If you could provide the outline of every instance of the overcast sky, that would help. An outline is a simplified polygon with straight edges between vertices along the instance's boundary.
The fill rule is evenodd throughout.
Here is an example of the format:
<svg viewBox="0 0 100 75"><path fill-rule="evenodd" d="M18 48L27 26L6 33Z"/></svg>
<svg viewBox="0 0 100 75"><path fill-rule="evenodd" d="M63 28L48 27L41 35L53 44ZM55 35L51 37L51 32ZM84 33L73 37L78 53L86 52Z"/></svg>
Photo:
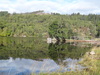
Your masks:
<svg viewBox="0 0 100 75"><path fill-rule="evenodd" d="M0 11L7 11L11 13L15 12L20 13L31 12L39 10L44 10L46 12L55 12L63 14L68 14L80 12L82 14L90 14L88 13L96 14L100 14L100 0L0 0Z"/></svg>

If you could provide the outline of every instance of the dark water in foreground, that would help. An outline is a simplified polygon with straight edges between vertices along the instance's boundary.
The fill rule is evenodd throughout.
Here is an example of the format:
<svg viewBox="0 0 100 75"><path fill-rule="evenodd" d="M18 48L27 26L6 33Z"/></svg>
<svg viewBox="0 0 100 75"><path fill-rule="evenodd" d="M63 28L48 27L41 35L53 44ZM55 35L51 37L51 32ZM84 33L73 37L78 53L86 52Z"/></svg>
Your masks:
<svg viewBox="0 0 100 75"><path fill-rule="evenodd" d="M9 38L1 37L0 40L0 75L30 75L32 73L38 73L36 74L43 72L43 73L48 72L59 72L72 71L81 70L85 68L86 67L81 66L81 65L77 63L82 60L82 56L93 47L89 44L83 43L60 43L52 44L48 44L43 40L39 38Z"/></svg>

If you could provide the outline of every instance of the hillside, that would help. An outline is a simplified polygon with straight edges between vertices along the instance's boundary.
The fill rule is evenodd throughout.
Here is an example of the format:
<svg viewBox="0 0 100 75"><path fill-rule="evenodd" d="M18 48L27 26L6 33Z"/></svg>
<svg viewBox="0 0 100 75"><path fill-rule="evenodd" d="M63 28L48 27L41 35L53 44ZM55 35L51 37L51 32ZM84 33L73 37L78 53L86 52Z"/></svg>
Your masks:
<svg viewBox="0 0 100 75"><path fill-rule="evenodd" d="M89 39L97 37L100 37L100 15L91 14L87 15L81 15L80 13L68 15L66 14L67 15L63 15L56 13L48 14L44 14L40 15L35 13L20 13L22 14L15 13L11 14L5 11L1 11L0 14L0 36L13 37L35 37L33 36L40 37L52 37L71 38L82 39L86 38L84 39Z"/></svg>

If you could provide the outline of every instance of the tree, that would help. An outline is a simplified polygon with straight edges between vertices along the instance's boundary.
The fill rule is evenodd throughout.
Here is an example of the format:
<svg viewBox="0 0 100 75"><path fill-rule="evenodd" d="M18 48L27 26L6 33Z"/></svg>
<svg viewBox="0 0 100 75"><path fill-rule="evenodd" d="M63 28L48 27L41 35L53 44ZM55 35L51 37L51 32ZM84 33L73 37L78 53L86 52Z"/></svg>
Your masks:
<svg viewBox="0 0 100 75"><path fill-rule="evenodd" d="M61 23L57 22L59 21L54 21L51 25L50 23L49 30L49 34L51 38L55 37L58 41L60 37L62 40L66 40L65 39L67 35L66 32L67 34L67 29L64 22L61 21Z"/></svg>

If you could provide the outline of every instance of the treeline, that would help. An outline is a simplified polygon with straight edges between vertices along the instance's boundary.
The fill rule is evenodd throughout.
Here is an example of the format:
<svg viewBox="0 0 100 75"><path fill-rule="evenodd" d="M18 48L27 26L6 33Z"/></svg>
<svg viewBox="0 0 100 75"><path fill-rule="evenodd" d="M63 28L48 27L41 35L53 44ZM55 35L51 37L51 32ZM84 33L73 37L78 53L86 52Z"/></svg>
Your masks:
<svg viewBox="0 0 100 75"><path fill-rule="evenodd" d="M52 37L69 38L84 39L92 39L90 38L100 37L100 15L92 14L86 15L82 15L79 13L68 15L63 15L56 13L48 14L44 14L44 13L40 11L40 12L38 11L34 13L35 12L29 13L19 13L21 14L15 13L11 14L5 11L1 11L3 12L0 12L0 36L22 37L32 37L36 36L45 37Z"/></svg>

